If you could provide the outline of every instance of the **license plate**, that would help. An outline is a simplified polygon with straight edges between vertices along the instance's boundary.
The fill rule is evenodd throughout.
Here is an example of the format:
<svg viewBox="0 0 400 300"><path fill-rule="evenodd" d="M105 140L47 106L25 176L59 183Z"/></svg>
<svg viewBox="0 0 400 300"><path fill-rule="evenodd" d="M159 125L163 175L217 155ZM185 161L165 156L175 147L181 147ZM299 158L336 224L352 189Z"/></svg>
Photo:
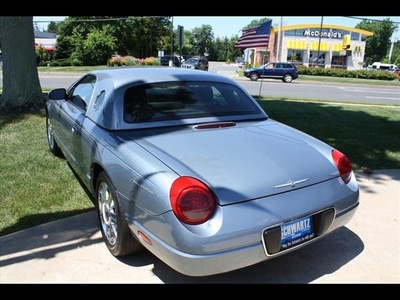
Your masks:
<svg viewBox="0 0 400 300"><path fill-rule="evenodd" d="M306 217L299 219L286 223L281 226L281 250L287 249L307 241L314 237L313 226L311 217Z"/></svg>

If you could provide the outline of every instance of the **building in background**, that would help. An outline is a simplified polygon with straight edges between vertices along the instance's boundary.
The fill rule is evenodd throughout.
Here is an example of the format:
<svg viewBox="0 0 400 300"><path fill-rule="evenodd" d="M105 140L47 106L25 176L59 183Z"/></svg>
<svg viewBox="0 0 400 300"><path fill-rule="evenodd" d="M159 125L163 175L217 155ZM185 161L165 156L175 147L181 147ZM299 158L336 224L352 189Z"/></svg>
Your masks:
<svg viewBox="0 0 400 300"><path fill-rule="evenodd" d="M344 26L327 24L301 24L297 25L293 25L271 28L268 47L252 48L246 48L245 53L246 61L253 65L261 65L267 62L273 61L294 62L308 67L337 68L341 68L351 70L362 69L364 62L365 48L366 42L361 39L373 35L372 32Z"/></svg>
<svg viewBox="0 0 400 300"><path fill-rule="evenodd" d="M43 47L53 58L53 54L56 49L57 35L53 33L37 31L34 31L35 45L35 49L38 49L39 47Z"/></svg>

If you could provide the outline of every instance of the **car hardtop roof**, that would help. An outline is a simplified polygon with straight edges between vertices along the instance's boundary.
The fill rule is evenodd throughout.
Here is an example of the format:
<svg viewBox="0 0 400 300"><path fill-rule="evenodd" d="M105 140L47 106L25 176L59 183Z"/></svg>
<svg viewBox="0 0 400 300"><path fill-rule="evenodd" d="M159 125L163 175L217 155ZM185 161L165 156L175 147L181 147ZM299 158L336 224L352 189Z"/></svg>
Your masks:
<svg viewBox="0 0 400 300"><path fill-rule="evenodd" d="M182 68L170 67L155 66L151 67L115 67L104 69L93 70L87 73L96 76L100 80L112 80L114 87L122 86L126 84L137 82L138 83L149 83L167 81L209 81L225 83L236 84L233 80L225 76L214 73Z"/></svg>

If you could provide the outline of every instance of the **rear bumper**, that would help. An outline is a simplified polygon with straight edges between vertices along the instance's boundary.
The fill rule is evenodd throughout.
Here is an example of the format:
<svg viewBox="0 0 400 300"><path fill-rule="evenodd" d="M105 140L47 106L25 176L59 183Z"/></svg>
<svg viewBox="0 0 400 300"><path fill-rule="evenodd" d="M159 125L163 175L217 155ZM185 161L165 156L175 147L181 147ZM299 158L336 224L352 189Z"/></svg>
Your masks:
<svg viewBox="0 0 400 300"><path fill-rule="evenodd" d="M337 191L340 180L334 180L319 184L308 188L238 204L219 207L213 218L207 223L196 226L183 225L177 222L172 212L164 214L160 225L160 216L154 217L141 224L134 220L128 220L132 233L140 240L146 248L161 260L172 268L181 273L190 276L206 276L223 273L253 265L291 252L319 240L334 230L343 226L351 220L356 212L359 205L359 190L354 178L353 189L342 187ZM281 243L275 239L275 251L268 252L267 248L272 244L262 235L269 229L278 227L286 222L306 216L313 216L322 212L326 213L328 218L333 217L331 221L322 223L322 230L315 229L316 235L311 239L287 249L276 251L276 243ZM150 244L139 238L138 231L143 233L151 240ZM320 203L320 207L316 208L315 197ZM327 191L332 191L331 195L327 195ZM144 218L135 218L139 220Z"/></svg>
<svg viewBox="0 0 400 300"><path fill-rule="evenodd" d="M185 275L196 277L207 276L229 272L260 263L267 260L286 254L295 250L306 246L322 238L334 230L341 227L352 219L358 207L359 203L340 216L337 215L330 229L322 235L313 239L308 242L271 256L267 256L261 240L254 244L244 247L230 250L218 253L203 255L194 255L183 252L171 247L153 236L152 241L154 242L150 248L145 242L144 246L168 265L175 270Z"/></svg>

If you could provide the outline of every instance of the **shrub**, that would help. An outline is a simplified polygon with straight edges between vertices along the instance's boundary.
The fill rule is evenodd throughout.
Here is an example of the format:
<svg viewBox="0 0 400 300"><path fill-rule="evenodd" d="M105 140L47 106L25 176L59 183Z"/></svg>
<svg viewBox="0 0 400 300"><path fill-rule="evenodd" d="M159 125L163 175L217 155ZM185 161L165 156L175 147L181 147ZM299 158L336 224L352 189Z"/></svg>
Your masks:
<svg viewBox="0 0 400 300"><path fill-rule="evenodd" d="M161 62L160 59L156 58L154 58L153 65L156 66L161 66Z"/></svg>
<svg viewBox="0 0 400 300"><path fill-rule="evenodd" d="M138 58L136 58L132 56L126 56L122 57L118 55L114 55L113 57L108 59L107 64L107 66L111 67L118 66L157 66L161 65L160 61L158 58L154 57L148 57L144 59Z"/></svg>
<svg viewBox="0 0 400 300"><path fill-rule="evenodd" d="M122 64L122 57L118 55L114 55L112 58L108 59L107 64L108 66L112 67L117 66L121 66Z"/></svg>
<svg viewBox="0 0 400 300"><path fill-rule="evenodd" d="M149 57L144 59L144 63L145 65L149 65L150 66L155 65L155 59L157 58L153 57Z"/></svg>
<svg viewBox="0 0 400 300"><path fill-rule="evenodd" d="M365 70L350 70L335 68L324 68L306 67L303 65L297 65L298 73L303 75L322 76L342 77L347 78L360 78L364 79L387 80L396 80L397 76L393 73L385 71Z"/></svg>
<svg viewBox="0 0 400 300"><path fill-rule="evenodd" d="M62 59L54 60L50 62L50 66L59 67L71 66L72 65L71 63L71 59L69 58L66 58Z"/></svg>
<svg viewBox="0 0 400 300"><path fill-rule="evenodd" d="M77 58L72 58L71 61L71 66L83 66L83 64L81 60Z"/></svg>
<svg viewBox="0 0 400 300"><path fill-rule="evenodd" d="M37 65L39 66L43 66L47 65L47 63L51 60L51 56L49 52L42 46L41 45L35 50L36 54Z"/></svg>
<svg viewBox="0 0 400 300"><path fill-rule="evenodd" d="M137 59L135 57L131 56L126 56L121 59L121 65L132 66L138 65L137 64Z"/></svg>

